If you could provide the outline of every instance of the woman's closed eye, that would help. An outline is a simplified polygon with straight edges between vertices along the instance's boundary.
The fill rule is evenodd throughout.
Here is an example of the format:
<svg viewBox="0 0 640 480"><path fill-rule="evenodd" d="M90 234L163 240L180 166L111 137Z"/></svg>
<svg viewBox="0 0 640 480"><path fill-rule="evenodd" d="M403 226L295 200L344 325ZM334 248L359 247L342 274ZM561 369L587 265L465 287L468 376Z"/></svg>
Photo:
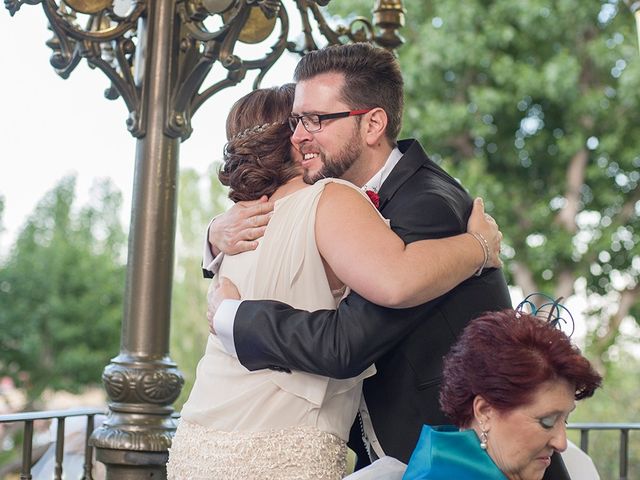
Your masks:
<svg viewBox="0 0 640 480"><path fill-rule="evenodd" d="M555 426L557 421L558 421L559 415L551 415L549 416L543 417L539 419L539 422L541 426L545 429L551 429Z"/></svg>
<svg viewBox="0 0 640 480"><path fill-rule="evenodd" d="M553 429L556 424L562 417L561 415L549 415L539 419L539 422L542 427L546 429ZM568 423L569 415L565 415L563 420L565 427Z"/></svg>

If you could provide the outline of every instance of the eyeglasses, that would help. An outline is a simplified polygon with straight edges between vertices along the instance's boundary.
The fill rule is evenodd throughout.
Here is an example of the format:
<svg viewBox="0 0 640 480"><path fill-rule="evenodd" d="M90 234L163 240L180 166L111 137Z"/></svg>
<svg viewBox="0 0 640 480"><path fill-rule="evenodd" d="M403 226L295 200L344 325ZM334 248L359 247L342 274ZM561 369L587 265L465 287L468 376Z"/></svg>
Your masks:
<svg viewBox="0 0 640 480"><path fill-rule="evenodd" d="M292 132L296 130L298 123L301 122L308 133L312 133L320 131L322 128L322 121L330 119L343 118L353 116L362 115L372 110L374 108L369 108L370 109L355 110L343 112L326 114L313 114L297 116L291 115L288 119L289 125Z"/></svg>

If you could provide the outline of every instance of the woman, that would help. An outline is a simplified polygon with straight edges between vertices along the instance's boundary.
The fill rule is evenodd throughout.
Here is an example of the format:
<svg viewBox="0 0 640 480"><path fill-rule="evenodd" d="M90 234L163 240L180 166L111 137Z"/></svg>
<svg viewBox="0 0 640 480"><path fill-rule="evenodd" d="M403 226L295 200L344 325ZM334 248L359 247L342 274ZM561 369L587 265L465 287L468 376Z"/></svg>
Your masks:
<svg viewBox="0 0 640 480"><path fill-rule="evenodd" d="M273 215L256 251L225 257L217 277L228 277L237 285L244 299L276 299L307 310L334 309L348 285L373 302L392 307L417 305L446 292L484 266L500 266L497 256L500 235L494 222L476 208L469 223L470 231L476 232L446 239L417 242L407 246L392 232L364 194L350 183L328 178L311 186L305 184L290 145L287 121L293 102L294 85L254 91L236 102L227 119L228 138L220 180L230 187L230 197L235 201L269 196L276 204ZM182 419L172 445L168 467L169 478L264 479L343 478L346 464L346 441L360 401L362 380L376 372L373 366L354 379L338 380L298 372L286 373L269 370L249 372L233 357L227 355L218 338L212 335L208 340L206 353L198 365L195 384L182 412ZM442 276L438 257L452 251L458 254L460 267Z"/></svg>
<svg viewBox="0 0 640 480"><path fill-rule="evenodd" d="M600 385L601 377L565 334L546 321L527 313L508 310L503 312L488 313L474 320L466 327L457 343L445 358L443 384L440 399L442 411L453 420L455 427L424 427L405 474L403 480L467 479L512 480L541 480L551 461L552 454L567 449L566 423L575 406L575 401L590 397Z"/></svg>

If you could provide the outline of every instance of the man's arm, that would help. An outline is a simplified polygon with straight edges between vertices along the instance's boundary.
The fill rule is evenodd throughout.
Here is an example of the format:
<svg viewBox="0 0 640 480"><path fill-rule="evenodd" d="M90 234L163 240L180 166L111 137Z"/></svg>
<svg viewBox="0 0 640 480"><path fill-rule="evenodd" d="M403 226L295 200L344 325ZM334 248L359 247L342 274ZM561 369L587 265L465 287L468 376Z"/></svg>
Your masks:
<svg viewBox="0 0 640 480"><path fill-rule="evenodd" d="M250 370L269 368L277 370L297 370L337 378L349 378L359 374L392 349L423 322L436 318L440 315L439 308L443 302L456 303L461 315L473 318L484 311L510 307L502 270L489 269L479 277L472 277L451 292L430 302L408 309L395 309L382 307L372 304L353 291L340 304L336 310L301 311L277 301L240 301L233 327L233 336L237 357L244 366ZM466 292L473 292L474 300L465 304Z"/></svg>
<svg viewBox="0 0 640 480"><path fill-rule="evenodd" d="M436 307L438 299L414 308L400 310L382 307L372 304L353 291L340 304L337 310L323 310L312 312L298 310L280 302L270 301L243 301L239 305L233 329L233 335L237 355L242 364L250 370L269 368L278 370L293 369L336 378L349 378L358 375L394 346Z"/></svg>

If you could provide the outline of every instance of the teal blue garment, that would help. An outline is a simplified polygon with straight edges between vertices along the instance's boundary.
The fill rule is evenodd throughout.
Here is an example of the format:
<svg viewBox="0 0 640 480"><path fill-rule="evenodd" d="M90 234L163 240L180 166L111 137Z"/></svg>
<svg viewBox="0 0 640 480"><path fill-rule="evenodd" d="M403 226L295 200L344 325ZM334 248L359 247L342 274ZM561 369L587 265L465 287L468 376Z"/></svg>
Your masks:
<svg viewBox="0 0 640 480"><path fill-rule="evenodd" d="M499 470L485 451L480 448L478 438L473 430L460 431L454 426L431 427L424 425L419 439L402 480L507 480L503 473Z"/></svg>

